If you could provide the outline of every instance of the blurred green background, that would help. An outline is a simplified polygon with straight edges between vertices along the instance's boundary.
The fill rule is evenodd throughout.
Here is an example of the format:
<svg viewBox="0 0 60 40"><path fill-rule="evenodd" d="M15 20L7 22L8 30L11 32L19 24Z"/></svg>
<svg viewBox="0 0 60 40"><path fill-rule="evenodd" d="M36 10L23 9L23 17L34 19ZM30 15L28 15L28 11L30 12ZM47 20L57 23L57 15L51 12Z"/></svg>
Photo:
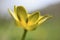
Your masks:
<svg viewBox="0 0 60 40"><path fill-rule="evenodd" d="M26 39L24 40L60 40L60 3L52 5L45 7L45 8L40 10L42 16L43 15L48 14L54 17L52 17L52 18L46 21L38 27L37 28L37 29L33 31L29 31L26 36ZM23 36L24 29L20 27L21 28L16 27L15 23L13 18L9 15L11 17L7 17L7 15L3 16L4 15L0 14L0 40L21 40L22 34ZM9 14L8 12L7 14ZM35 11L36 11L36 10L35 9Z"/></svg>

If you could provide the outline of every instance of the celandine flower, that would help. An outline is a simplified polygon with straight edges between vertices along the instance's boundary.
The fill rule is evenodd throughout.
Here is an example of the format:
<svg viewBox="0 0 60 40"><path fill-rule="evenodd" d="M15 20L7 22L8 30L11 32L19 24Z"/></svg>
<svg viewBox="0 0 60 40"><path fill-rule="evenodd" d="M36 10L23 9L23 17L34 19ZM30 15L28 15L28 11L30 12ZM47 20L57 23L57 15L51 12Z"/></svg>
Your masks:
<svg viewBox="0 0 60 40"><path fill-rule="evenodd" d="M51 17L47 15L43 16L41 16L39 11L31 13L30 15L23 6L14 6L14 12L12 12L9 8L8 10L11 15L15 20L16 22L19 26L19 27L23 27L25 29L24 32L22 39L23 40L25 40L25 35L26 37L27 30L34 30L37 26L41 24L45 21Z"/></svg>
<svg viewBox="0 0 60 40"><path fill-rule="evenodd" d="M36 28L38 24L39 26L41 24L49 18L51 17L47 15L43 16L41 16L39 11L31 13L30 15L23 6L14 6L14 12L12 12L9 8L9 12L14 19L16 20L17 24L27 30L32 30Z"/></svg>

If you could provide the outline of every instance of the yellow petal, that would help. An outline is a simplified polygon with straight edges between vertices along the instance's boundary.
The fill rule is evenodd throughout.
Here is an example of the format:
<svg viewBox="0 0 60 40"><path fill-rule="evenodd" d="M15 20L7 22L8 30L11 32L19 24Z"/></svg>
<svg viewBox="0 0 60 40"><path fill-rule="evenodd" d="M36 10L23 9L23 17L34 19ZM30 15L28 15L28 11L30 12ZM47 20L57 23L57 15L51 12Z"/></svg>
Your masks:
<svg viewBox="0 0 60 40"><path fill-rule="evenodd" d="M29 15L28 21L28 25L32 25L36 23L35 22L38 20L39 16L39 12L37 12L33 13L30 17Z"/></svg>
<svg viewBox="0 0 60 40"><path fill-rule="evenodd" d="M38 24L41 24L45 21L51 17L47 15L45 16L41 16L43 17L39 19L41 20L38 21Z"/></svg>
<svg viewBox="0 0 60 40"><path fill-rule="evenodd" d="M36 23L35 23L32 25L28 27L27 26L27 30L31 30L30 31L34 30L38 27L38 23L37 23L43 16L40 16L38 20L36 22Z"/></svg>
<svg viewBox="0 0 60 40"><path fill-rule="evenodd" d="M17 13L17 8L15 4L14 7L14 12Z"/></svg>
<svg viewBox="0 0 60 40"><path fill-rule="evenodd" d="M38 24L39 20L43 18L45 16L39 16L38 21L37 19L36 24Z"/></svg>
<svg viewBox="0 0 60 40"><path fill-rule="evenodd" d="M29 16L27 17L31 16L31 13L26 14Z"/></svg>
<svg viewBox="0 0 60 40"><path fill-rule="evenodd" d="M18 17L21 21L26 22L27 18L27 12L23 6L17 6L17 15Z"/></svg>
<svg viewBox="0 0 60 40"><path fill-rule="evenodd" d="M38 25L39 24L35 24L27 27L25 28L30 31L35 30Z"/></svg>
<svg viewBox="0 0 60 40"><path fill-rule="evenodd" d="M19 21L19 20L16 14L9 9L8 10L9 12L13 18L17 21Z"/></svg>

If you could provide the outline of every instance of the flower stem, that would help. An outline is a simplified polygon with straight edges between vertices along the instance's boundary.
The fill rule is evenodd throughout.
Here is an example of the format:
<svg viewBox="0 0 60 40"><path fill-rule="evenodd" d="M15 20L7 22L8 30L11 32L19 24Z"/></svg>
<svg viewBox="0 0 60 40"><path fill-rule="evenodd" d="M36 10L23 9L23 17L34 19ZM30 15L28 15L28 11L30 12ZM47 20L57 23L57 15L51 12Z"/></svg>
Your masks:
<svg viewBox="0 0 60 40"><path fill-rule="evenodd" d="M22 40L26 40L25 39L27 33L27 30L24 29L24 34L23 32Z"/></svg>

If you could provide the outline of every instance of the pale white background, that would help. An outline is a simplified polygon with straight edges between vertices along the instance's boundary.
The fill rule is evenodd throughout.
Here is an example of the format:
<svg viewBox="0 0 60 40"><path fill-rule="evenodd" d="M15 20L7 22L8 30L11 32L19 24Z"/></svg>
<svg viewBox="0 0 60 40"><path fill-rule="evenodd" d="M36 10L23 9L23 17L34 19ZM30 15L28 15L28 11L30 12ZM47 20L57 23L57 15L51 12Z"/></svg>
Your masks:
<svg viewBox="0 0 60 40"><path fill-rule="evenodd" d="M3 15L1 16L5 15L9 15L8 12L8 8L13 9L14 5L20 5L25 6L25 7L28 11L29 12L40 9L40 10L50 5L55 4L60 2L60 0L0 0L0 15Z"/></svg>

